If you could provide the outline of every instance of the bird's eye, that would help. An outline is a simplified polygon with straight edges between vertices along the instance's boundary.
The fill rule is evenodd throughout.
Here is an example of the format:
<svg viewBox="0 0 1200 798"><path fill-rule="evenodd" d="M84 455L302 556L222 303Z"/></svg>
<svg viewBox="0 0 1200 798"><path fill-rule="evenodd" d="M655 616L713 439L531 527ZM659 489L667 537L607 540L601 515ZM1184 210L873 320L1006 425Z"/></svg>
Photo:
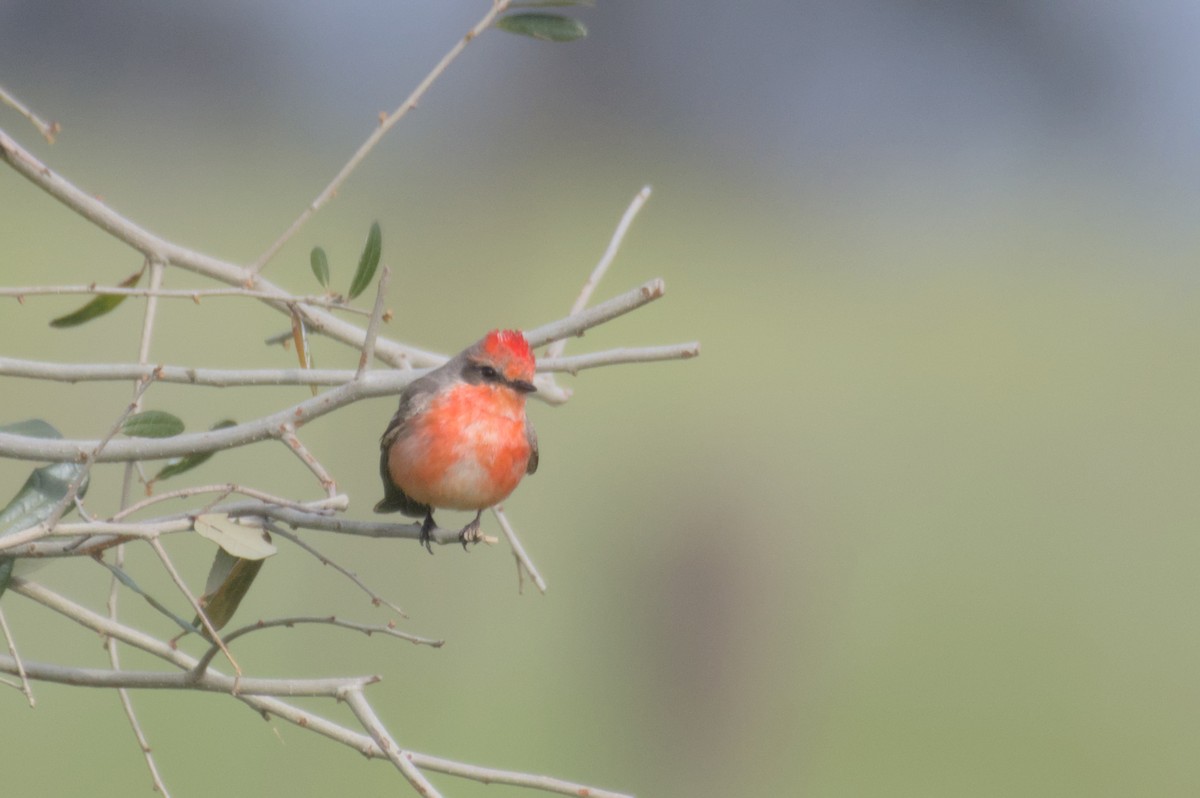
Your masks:
<svg viewBox="0 0 1200 798"><path fill-rule="evenodd" d="M498 373L492 366L481 366L480 372L483 378L487 380L494 380L498 378Z"/></svg>

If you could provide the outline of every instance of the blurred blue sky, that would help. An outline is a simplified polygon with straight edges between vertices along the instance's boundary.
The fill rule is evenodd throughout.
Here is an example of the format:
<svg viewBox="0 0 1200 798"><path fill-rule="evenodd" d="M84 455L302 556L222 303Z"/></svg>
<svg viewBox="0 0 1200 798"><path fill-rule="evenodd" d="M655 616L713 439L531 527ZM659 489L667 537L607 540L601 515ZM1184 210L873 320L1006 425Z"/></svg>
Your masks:
<svg viewBox="0 0 1200 798"><path fill-rule="evenodd" d="M590 125L630 125L670 131L679 146L738 149L763 168L790 173L851 171L902 154L919 163L980 162L979 153L992 153L997 172L1028 158L1106 160L1114 174L1145 169L1175 179L1196 177L1200 110L1191 95L1200 75L1200 6L1163 0L1129 4L1025 1L928 3L915 0L769 0L755 4L605 1L579 12L595 33L588 41L568 47L494 47L492 57L505 60L501 81L449 81L481 102L509 103L514 89L534 80L558 103L571 106ZM53 75L60 91L107 95L113 88L149 90L170 113L254 113L323 121L370 110L404 91L478 14L480 4L381 0L339 3L241 2L178 3L124 0L100 4L7 0L0 4L0 65L12 90L37 84L42 104L55 104L43 89ZM307 116L309 103L341 113ZM219 95L221 109L205 102Z"/></svg>

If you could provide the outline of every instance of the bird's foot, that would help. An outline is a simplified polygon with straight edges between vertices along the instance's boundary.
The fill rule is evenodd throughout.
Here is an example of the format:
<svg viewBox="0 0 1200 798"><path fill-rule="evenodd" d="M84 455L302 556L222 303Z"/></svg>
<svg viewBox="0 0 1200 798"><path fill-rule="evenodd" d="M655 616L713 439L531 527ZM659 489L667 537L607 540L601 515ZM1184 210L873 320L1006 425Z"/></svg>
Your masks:
<svg viewBox="0 0 1200 798"><path fill-rule="evenodd" d="M433 518L432 513L428 513L425 518L420 531L419 543L424 546L431 555L433 554L431 545L432 533L436 526Z"/></svg>
<svg viewBox="0 0 1200 798"><path fill-rule="evenodd" d="M459 533L459 541L462 543L464 550L468 550L468 543L477 543L482 539L480 519L482 511L479 511L474 520L467 524Z"/></svg>

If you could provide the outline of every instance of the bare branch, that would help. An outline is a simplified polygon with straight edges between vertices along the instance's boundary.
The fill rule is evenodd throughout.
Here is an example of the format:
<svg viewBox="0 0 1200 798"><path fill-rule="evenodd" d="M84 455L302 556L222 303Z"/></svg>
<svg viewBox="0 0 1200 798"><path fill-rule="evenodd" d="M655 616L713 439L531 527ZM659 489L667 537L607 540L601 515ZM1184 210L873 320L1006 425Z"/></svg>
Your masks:
<svg viewBox="0 0 1200 798"><path fill-rule="evenodd" d="M243 298L263 300L275 300L279 294L240 288L214 289L172 289L128 288L90 284L82 285L0 287L0 296L14 297L19 300L32 296L78 295L149 297L187 299L198 305L205 298ZM302 295L293 298L296 302L310 306L326 308L364 316L369 316L369 311L349 305L344 298L333 296Z"/></svg>
<svg viewBox="0 0 1200 798"><path fill-rule="evenodd" d="M392 625L365 624L349 621L332 616L298 616L256 622L225 634L224 638L227 643L237 638L253 632L273 628L291 628L301 625L325 625L357 631L369 636L377 634L393 637L418 645L424 645L438 649L446 644L444 640L425 638L398 630ZM216 650L214 646L210 651Z"/></svg>
<svg viewBox="0 0 1200 798"><path fill-rule="evenodd" d="M328 472L311 452L305 447L296 434L294 425L285 422L279 429L278 436L318 479L330 499L337 495L337 487L335 482Z"/></svg>
<svg viewBox="0 0 1200 798"><path fill-rule="evenodd" d="M252 488L232 483L195 486L158 494L126 507L112 516L109 520L118 521L152 505L173 499L184 498L210 493L220 493L213 503L218 502L230 495L236 493L253 498L265 503L306 511L326 511L345 510L349 504L349 498L344 494L316 501L304 502L294 501ZM201 514L211 511L211 505L202 509Z"/></svg>
<svg viewBox="0 0 1200 798"><path fill-rule="evenodd" d="M51 363L0 356L0 376L20 377L72 383L90 381L122 381L139 379L154 374L158 382L224 388L237 386L340 385L355 379L356 371L337 369L217 369L164 365L65 363ZM660 346L620 348L572 356L538 358L538 372L575 372L587 369L620 364L653 362L694 357L699 353L699 342L690 342ZM378 395L397 393L412 380L426 373L428 369L382 371L392 377L383 378L377 387Z"/></svg>
<svg viewBox="0 0 1200 798"><path fill-rule="evenodd" d="M587 354L543 359L538 362L538 370L546 372L563 372L574 374L587 369L622 364L659 362L697 357L701 351L699 341L654 347L632 347L608 350Z"/></svg>
<svg viewBox="0 0 1200 798"><path fill-rule="evenodd" d="M632 290L589 309L554 322L526 331L525 336L531 346L535 348L556 340L573 336L580 336L587 330L638 308L663 296L665 292L665 282L657 277Z"/></svg>
<svg viewBox="0 0 1200 798"><path fill-rule="evenodd" d="M14 577L10 586L13 591L45 606L84 626L132 645L186 670L194 668L198 660L146 634L109 620L35 583ZM573 796L589 795L593 798L632 798L626 795L544 776L480 767L410 751L408 755L413 764L424 769L487 783L506 784ZM371 737L351 730L317 715L265 694L251 695L247 689L235 696L260 713L270 714L347 746L370 758L384 758L384 752ZM218 676L211 668L205 671L204 679L212 679ZM219 677L231 681L231 677Z"/></svg>
<svg viewBox="0 0 1200 798"><path fill-rule="evenodd" d="M441 795L412 762L409 753L400 748L367 701L361 688L347 688L339 697L344 700L385 755L405 777L420 795L430 798L440 798Z"/></svg>
<svg viewBox="0 0 1200 798"><path fill-rule="evenodd" d="M153 376L139 382L135 389L134 398L111 426L107 433L83 459L82 467L70 483L64 496L57 502L49 516L39 526L45 535L51 535L62 516L74 503L85 480L89 478L91 468L100 454L122 427L126 420L138 409L141 398L153 380Z"/></svg>
<svg viewBox="0 0 1200 798"><path fill-rule="evenodd" d="M0 628L6 641L8 650L15 667L15 674L20 678L20 684L18 688L25 695L31 709L36 707L36 700L33 694L29 679L2 609L0 609Z"/></svg>
<svg viewBox="0 0 1200 798"><path fill-rule="evenodd" d="M199 601L188 587L171 560L161 543L155 536L147 540L176 585L185 596L200 620L208 636L222 651L233 668L239 679L242 675L241 668L211 622Z"/></svg>
<svg viewBox="0 0 1200 798"><path fill-rule="evenodd" d="M492 7L468 33L454 45L397 109L381 120L378 126L326 187L275 242L256 260L250 270L255 274L259 273L291 237L326 203L336 194L339 188L384 136L411 110L415 107L436 80L460 54L467 44L488 28L500 13L508 9L509 0L493 0Z"/></svg>
<svg viewBox="0 0 1200 798"><path fill-rule="evenodd" d="M493 507L492 512L499 523L503 532L511 547L518 567L518 577L522 568L529 574L532 581L541 593L545 594L547 587L546 582L527 554L515 531L504 512L502 507Z"/></svg>
<svg viewBox="0 0 1200 798"><path fill-rule="evenodd" d="M313 556L323 565L332 567L356 585L371 598L373 604L386 606L403 617L408 617L406 613L396 604L378 594L370 588L353 572L327 557L309 544L300 537L276 524L269 524L269 528L273 533L285 538Z"/></svg>
<svg viewBox="0 0 1200 798"><path fill-rule="evenodd" d="M13 95L0 86L0 101L11 107L27 119L50 144L54 144L57 134L62 130L58 122L47 123L22 103Z"/></svg>
<svg viewBox="0 0 1200 798"><path fill-rule="evenodd" d="M578 314L585 308L595 288L606 272L614 259L627 232L633 221L651 194L651 188L647 184L637 193L624 213L614 232L607 248L583 287L571 310L570 315ZM551 344L546 353L547 357L556 357L561 355L566 345L566 339L559 339Z"/></svg>
<svg viewBox="0 0 1200 798"><path fill-rule="evenodd" d="M115 670L66 667L53 664L25 661L26 670L31 679L87 687L141 689L193 689L231 694L240 693L269 696L336 696L348 686L360 687L378 681L377 676L329 679L280 679L245 677L237 679L208 670L198 677L189 672L174 673L154 671ZM0 672L16 673L16 665L9 655L0 655Z"/></svg>
<svg viewBox="0 0 1200 798"><path fill-rule="evenodd" d="M163 459L232 448L279 436L280 429L288 423L297 428L310 421L360 399L391 393L390 370L365 374L363 380L348 383L275 413L230 427L158 439L144 438L111 441L96 457L96 462ZM77 460L81 452L96 448L97 442L62 439L40 439L0 432L0 455L21 459L59 461Z"/></svg>

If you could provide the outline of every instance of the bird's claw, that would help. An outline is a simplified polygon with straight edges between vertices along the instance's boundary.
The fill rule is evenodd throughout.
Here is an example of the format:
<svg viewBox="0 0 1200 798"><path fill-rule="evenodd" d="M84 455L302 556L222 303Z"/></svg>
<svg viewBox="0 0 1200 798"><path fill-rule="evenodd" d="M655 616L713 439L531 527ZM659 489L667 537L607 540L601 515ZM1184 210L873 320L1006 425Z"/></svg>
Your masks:
<svg viewBox="0 0 1200 798"><path fill-rule="evenodd" d="M459 533L459 539L465 551L469 551L468 547L468 543L477 544L481 538L480 531L480 519L478 515L474 520L465 526Z"/></svg>
<svg viewBox="0 0 1200 798"><path fill-rule="evenodd" d="M436 528L436 524L433 519L432 514L428 514L425 519L420 530L419 543L424 546L431 555L433 554L431 542L432 540L432 531Z"/></svg>

